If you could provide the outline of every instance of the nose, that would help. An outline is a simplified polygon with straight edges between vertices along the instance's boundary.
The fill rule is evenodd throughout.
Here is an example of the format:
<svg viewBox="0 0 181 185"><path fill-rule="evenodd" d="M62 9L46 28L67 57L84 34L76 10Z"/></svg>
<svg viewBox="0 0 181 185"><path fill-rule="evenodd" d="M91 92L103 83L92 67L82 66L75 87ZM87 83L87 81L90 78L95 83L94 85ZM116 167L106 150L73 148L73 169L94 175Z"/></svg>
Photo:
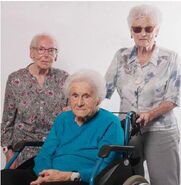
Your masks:
<svg viewBox="0 0 181 185"><path fill-rule="evenodd" d="M44 55L45 56L49 56L48 50L45 50Z"/></svg>
<svg viewBox="0 0 181 185"><path fill-rule="evenodd" d="M80 107L84 105L83 97L82 99L81 96L78 100L77 105Z"/></svg>
<svg viewBox="0 0 181 185"><path fill-rule="evenodd" d="M146 34L146 33L145 29L142 29L141 31L141 35L145 36Z"/></svg>

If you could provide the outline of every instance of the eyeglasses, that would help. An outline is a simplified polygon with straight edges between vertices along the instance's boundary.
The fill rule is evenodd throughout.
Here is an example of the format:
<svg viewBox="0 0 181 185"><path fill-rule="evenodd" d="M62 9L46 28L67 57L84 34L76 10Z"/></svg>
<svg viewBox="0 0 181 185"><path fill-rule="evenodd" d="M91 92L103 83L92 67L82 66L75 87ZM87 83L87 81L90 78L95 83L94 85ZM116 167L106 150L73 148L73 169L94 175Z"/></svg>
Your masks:
<svg viewBox="0 0 181 185"><path fill-rule="evenodd" d="M55 48L49 48L47 49L43 47L33 47L33 49L36 49L39 55L40 54L44 54L47 50L48 52L49 55L53 55L57 54L58 50Z"/></svg>
<svg viewBox="0 0 181 185"><path fill-rule="evenodd" d="M142 29L144 29L146 33L152 33L155 27L153 26L149 26L145 27L137 26L133 27L135 26L132 26L132 29L134 33L141 33L142 31Z"/></svg>

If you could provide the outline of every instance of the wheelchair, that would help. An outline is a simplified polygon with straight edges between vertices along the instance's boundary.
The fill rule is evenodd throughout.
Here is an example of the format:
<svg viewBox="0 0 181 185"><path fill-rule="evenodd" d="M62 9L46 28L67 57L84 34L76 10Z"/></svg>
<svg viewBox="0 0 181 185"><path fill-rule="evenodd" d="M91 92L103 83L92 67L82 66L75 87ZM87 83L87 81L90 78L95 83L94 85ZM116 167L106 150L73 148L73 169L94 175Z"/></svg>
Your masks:
<svg viewBox="0 0 181 185"><path fill-rule="evenodd" d="M149 185L149 182L143 177L139 175L136 175L134 170L133 167L137 164L139 163L139 157L135 157L135 147L129 145L129 142L132 136L139 134L141 134L140 131L140 125L136 123L136 113L132 111L130 112L112 112L115 114L126 114L125 119L121 120L120 123L124 131L124 146L114 145L105 145L100 149L99 154L98 154L100 158L95 167L90 178L89 184L92 185ZM30 146L39 147L43 145L43 141L22 141L20 142L19 142L13 146L13 150L15 151L14 155L8 163L6 164L5 169L9 169L20 153L24 148L25 147ZM111 152L116 152L120 154L120 158L113 161L98 174L99 169L102 163L106 157L108 157ZM34 164L33 158L31 158L19 166L18 169L22 169L33 168Z"/></svg>

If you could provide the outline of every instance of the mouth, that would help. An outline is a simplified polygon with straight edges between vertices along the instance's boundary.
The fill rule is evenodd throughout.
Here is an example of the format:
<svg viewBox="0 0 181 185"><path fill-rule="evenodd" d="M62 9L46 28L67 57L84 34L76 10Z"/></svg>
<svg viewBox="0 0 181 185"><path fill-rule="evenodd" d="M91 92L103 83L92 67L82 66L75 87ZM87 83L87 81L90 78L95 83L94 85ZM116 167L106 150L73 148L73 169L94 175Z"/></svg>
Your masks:
<svg viewBox="0 0 181 185"><path fill-rule="evenodd" d="M74 110L81 111L85 111L85 109L77 109L77 108Z"/></svg>
<svg viewBox="0 0 181 185"><path fill-rule="evenodd" d="M51 63L48 61L41 61L42 64L46 64L46 65Z"/></svg>

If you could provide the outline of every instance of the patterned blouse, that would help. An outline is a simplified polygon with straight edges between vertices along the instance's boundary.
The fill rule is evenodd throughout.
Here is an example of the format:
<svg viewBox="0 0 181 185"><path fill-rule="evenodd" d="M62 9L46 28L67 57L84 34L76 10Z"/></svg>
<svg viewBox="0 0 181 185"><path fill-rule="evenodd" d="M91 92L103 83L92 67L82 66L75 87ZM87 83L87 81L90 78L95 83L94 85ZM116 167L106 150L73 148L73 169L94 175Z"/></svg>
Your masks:
<svg viewBox="0 0 181 185"><path fill-rule="evenodd" d="M2 135L2 146L6 146L14 144L22 140L29 140L33 141L38 140L44 140L48 133L57 114L61 112L63 107L66 105L66 100L63 91L63 86L65 81L68 76L68 73L62 70L52 68L47 75L44 83L43 87L40 87L35 77L31 75L28 68L21 69L9 75L8 80L6 86L5 96L4 109L1 127ZM21 162L33 156L37 152L37 148L33 148L27 147L20 157L19 161Z"/></svg>
<svg viewBox="0 0 181 185"><path fill-rule="evenodd" d="M179 100L180 100L179 94L180 88L180 61L177 54L175 52L155 46L151 59L148 63L141 67L138 60L136 53L136 47L132 48L123 48L117 51L111 64L107 72L105 77L107 82L107 98L111 98L112 94L116 88L121 99L120 105L120 111L128 111L143 112L148 111L158 106L161 102L168 101L172 102L178 105L180 104ZM142 132L152 131L172 129L177 128L177 123L173 111L169 111L151 122L150 124L143 128Z"/></svg>

